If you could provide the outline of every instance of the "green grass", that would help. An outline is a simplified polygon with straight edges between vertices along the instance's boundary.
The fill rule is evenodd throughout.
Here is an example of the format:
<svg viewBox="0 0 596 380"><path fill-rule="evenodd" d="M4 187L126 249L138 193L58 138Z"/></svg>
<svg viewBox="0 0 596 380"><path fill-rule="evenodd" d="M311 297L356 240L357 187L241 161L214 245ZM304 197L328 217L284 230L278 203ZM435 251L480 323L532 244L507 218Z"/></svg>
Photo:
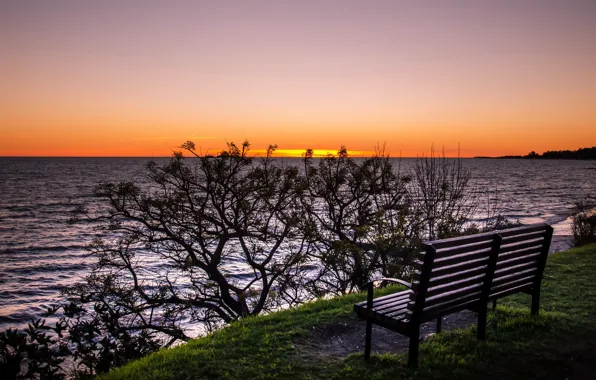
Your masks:
<svg viewBox="0 0 596 380"><path fill-rule="evenodd" d="M529 315L530 295L516 295L500 300L497 311L489 314L487 342L476 340L475 327L438 334L421 345L421 358L418 371L405 368L406 354L391 354L373 355L370 361L365 362L361 353L342 358L319 355L308 345L309 339L316 339L322 327L354 320L353 304L365 298L364 294L355 294L329 300L321 300L293 309L239 321L206 337L194 340L184 345L155 353L109 373L105 379L340 379L428 378L433 379L474 378L564 378L574 374L578 376L596 369L596 244L554 254L549 257L542 286L540 315L534 318ZM383 289L378 294L391 292L396 289Z"/></svg>

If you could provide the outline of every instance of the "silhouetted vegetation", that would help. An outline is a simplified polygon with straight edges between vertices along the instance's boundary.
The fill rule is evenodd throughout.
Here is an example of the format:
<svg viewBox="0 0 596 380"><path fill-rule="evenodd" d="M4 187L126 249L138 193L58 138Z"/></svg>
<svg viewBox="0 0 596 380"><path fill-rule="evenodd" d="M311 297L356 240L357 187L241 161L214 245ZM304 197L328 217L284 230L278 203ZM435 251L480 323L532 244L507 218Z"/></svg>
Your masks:
<svg viewBox="0 0 596 380"><path fill-rule="evenodd" d="M239 146L230 143L227 149L214 156L197 154L191 141L181 147L189 157L178 151L166 164L149 163L146 179L143 183L124 182L100 184L96 195L104 201L104 208L80 219L98 225L98 236L87 247L97 262L84 281L63 291L70 303L50 310L60 314L54 328L39 320L33 328L43 330L42 334L11 331L4 334L0 363L10 369L11 377L38 376L45 378L61 378L65 372L60 355L72 355L75 377L91 377L163 347L191 339L186 326L198 325L209 331L236 320L298 304L324 295L351 292L370 279L380 275L407 278L411 275L410 263L421 241L460 235L480 230L469 221L479 205L470 185L471 174L459 160L452 161L433 153L419 159L413 171L405 174L380 148L373 157L357 160L349 157L346 148L316 161L310 149L305 152L302 166L285 165L272 157L276 146L270 146L264 157L250 157L248 141ZM485 228L496 228L502 221L493 210Z"/></svg>
<svg viewBox="0 0 596 380"><path fill-rule="evenodd" d="M539 154L533 151L528 154L524 156L520 155L512 155L497 157L500 158L513 158L536 159L565 159L588 160L596 160L596 147L589 148L581 148L577 150L549 151Z"/></svg>
<svg viewBox="0 0 596 380"><path fill-rule="evenodd" d="M575 203L576 209L574 214L572 217L572 223L571 225L574 245L577 247L583 245L596 242L596 213L594 204L584 200Z"/></svg>

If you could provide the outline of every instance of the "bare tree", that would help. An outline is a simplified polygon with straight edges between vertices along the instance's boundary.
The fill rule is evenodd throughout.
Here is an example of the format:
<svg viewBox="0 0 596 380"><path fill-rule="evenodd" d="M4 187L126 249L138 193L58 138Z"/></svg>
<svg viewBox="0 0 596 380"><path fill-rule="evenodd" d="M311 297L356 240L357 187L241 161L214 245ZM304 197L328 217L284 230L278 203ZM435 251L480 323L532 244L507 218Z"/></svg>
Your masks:
<svg viewBox="0 0 596 380"><path fill-rule="evenodd" d="M478 199L471 190L471 171L463 167L463 162L459 156L455 159L446 158L444 152L440 157L436 156L433 147L429 156L419 157L416 162L412 179L408 186L408 190L413 203L413 212L423 239L432 240L461 234L465 224L470 221L478 206Z"/></svg>

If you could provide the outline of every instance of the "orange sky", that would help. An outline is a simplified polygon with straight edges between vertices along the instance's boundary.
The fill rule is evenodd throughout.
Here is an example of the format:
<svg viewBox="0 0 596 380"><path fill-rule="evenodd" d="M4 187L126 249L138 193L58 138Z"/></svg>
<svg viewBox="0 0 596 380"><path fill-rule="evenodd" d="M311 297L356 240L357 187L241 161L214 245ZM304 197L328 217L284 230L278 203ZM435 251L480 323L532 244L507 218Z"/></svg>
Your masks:
<svg viewBox="0 0 596 380"><path fill-rule="evenodd" d="M334 152L343 144L356 154L368 154L381 143L392 155L407 157L427 152L433 144L454 156L460 145L462 156L520 154L595 146L596 136L596 2L518 1L481 2L473 1L434 1L416 2L376 1L277 2L253 1L123 1L87 2L58 0L50 5L43 1L0 3L0 156L166 156L188 139L204 152L220 151L228 140L239 143L248 138L257 153L269 144L279 145L278 155L299 153L308 148Z"/></svg>

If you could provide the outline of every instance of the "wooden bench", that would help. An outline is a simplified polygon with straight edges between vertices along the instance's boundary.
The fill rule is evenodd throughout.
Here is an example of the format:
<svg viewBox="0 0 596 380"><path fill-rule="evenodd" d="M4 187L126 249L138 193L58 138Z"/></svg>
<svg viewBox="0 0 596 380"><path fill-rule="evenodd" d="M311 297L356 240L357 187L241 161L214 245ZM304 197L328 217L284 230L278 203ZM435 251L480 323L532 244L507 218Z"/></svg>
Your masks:
<svg viewBox="0 0 596 380"><path fill-rule="evenodd" d="M532 293L532 314L536 314L538 310L541 280L552 235L552 227L541 224L461 237L432 241L423 244L424 249L414 264L414 279L412 284L396 279L385 278L369 282L365 285L368 290L367 301L356 304L354 308L358 316L366 320L365 359L370 358L372 325L376 324L406 336L410 338L408 366L414 369L417 365L421 323L437 319L437 332L441 331L442 316L466 309L475 310L478 314L478 338L484 340L486 335L487 302L492 299L494 308L497 299L520 291ZM374 283L379 280L400 283L411 289L382 297L373 298Z"/></svg>

